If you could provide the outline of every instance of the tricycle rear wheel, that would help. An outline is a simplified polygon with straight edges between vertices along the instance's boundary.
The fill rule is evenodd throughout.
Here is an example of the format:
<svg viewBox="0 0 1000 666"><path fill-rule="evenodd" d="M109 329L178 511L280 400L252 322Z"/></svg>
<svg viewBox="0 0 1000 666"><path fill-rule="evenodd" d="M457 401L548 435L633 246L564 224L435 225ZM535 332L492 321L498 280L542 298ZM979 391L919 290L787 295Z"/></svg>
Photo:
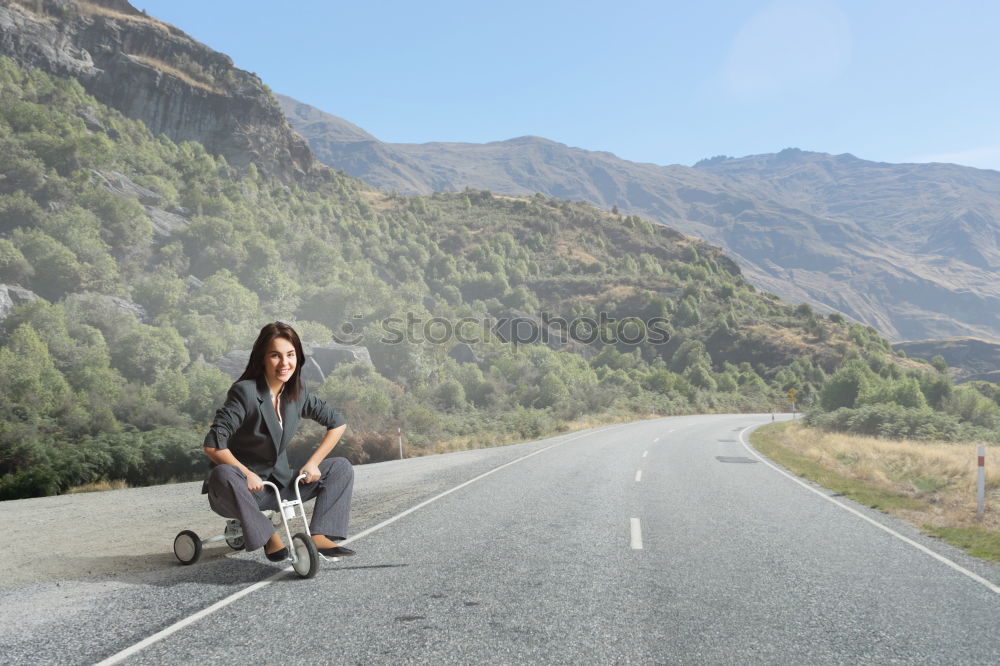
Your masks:
<svg viewBox="0 0 1000 666"><path fill-rule="evenodd" d="M190 530L184 530L177 534L174 540L173 547L174 554L183 565L189 565L194 563L199 559L202 549L202 544L200 539L196 533Z"/></svg>

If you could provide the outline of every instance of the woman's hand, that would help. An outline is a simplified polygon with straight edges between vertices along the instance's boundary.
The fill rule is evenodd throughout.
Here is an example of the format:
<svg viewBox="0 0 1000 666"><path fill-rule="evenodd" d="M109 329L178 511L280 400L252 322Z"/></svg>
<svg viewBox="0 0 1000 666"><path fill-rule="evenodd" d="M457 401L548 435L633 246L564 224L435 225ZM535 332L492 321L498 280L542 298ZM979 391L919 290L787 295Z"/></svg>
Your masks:
<svg viewBox="0 0 1000 666"><path fill-rule="evenodd" d="M250 492L257 492L263 489L263 482L258 475L251 471L247 470L247 485Z"/></svg>
<svg viewBox="0 0 1000 666"><path fill-rule="evenodd" d="M310 483L320 480L321 474L317 464L307 463L300 469L300 474L306 474L306 478L300 481L300 483Z"/></svg>

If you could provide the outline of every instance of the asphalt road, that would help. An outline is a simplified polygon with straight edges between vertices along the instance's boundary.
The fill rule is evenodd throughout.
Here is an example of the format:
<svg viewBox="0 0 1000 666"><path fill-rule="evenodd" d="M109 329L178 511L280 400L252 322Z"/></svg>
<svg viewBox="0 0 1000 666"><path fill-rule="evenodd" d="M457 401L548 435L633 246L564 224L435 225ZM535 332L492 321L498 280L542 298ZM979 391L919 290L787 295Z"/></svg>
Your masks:
<svg viewBox="0 0 1000 666"><path fill-rule="evenodd" d="M133 664L273 662L316 664L496 663L779 664L998 664L1000 653L1000 569L964 555L878 513L838 500L981 577L978 581L814 493L754 457L740 440L747 427L770 421L770 415L676 417L601 428L528 444L358 468L352 559L324 565L315 580L280 575L259 553L225 555L219 548L194 567L166 566L128 576L19 586L0 591L0 651L4 663L93 663L109 657ZM162 629L169 633L138 651L131 647ZM230 596L263 579L269 582L234 600ZM210 615L184 620L217 602L221 606Z"/></svg>

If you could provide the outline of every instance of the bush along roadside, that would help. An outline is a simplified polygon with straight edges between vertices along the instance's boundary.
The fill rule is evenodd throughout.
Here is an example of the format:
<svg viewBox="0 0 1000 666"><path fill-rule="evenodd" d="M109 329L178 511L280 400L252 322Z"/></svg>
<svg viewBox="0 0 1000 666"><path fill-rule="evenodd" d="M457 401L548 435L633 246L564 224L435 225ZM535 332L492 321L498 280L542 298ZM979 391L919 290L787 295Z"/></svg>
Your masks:
<svg viewBox="0 0 1000 666"><path fill-rule="evenodd" d="M947 368L918 367L904 370L898 364L872 357L867 360L853 359L845 362L822 386L818 402L807 412L805 419L807 424L824 430L886 438L957 442L978 440L1000 445L1000 390L996 385L983 382L954 387L946 372Z"/></svg>

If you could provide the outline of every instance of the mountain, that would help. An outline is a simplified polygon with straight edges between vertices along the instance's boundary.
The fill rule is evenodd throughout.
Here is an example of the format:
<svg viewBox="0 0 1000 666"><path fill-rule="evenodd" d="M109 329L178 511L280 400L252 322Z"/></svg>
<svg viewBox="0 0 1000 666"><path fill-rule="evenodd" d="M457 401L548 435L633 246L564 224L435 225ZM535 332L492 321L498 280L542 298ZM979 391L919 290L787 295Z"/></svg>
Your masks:
<svg viewBox="0 0 1000 666"><path fill-rule="evenodd" d="M178 29L137 10L125 0L0 0L0 52L24 67L36 67L53 74L76 79L91 95L128 117L143 121L154 135L162 133L176 142L189 141L200 143L213 154L223 155L230 166L243 167L251 163L264 172L289 181L317 175L315 157L299 135L291 131L274 97L256 75L234 67L232 59L196 41Z"/></svg>
<svg viewBox="0 0 1000 666"><path fill-rule="evenodd" d="M330 141L331 145L361 141L378 141L374 137L359 127L345 120L327 113L283 95L276 94L275 97L284 113L294 125L298 133L304 136L314 137L318 140L324 138Z"/></svg>
<svg viewBox="0 0 1000 666"><path fill-rule="evenodd" d="M997 383L1000 378L1000 343L992 342L974 338L951 338L940 340L926 340L896 343L892 345L895 350L905 352L907 356L931 361L936 356L941 356L947 364L951 375L957 381L985 381Z"/></svg>
<svg viewBox="0 0 1000 666"><path fill-rule="evenodd" d="M788 149L776 154L704 160L693 167L632 163L605 152L587 151L533 136L483 144L452 143L390 144L359 131L342 140L318 123L301 123L302 104L286 98L281 105L321 161L383 189L409 193L485 188L512 196L536 192L647 217L719 246L735 258L750 281L792 302L805 301L824 311L837 310L895 340L971 336L1000 340L1000 173L947 164L887 164L863 160L850 155L831 155ZM311 110L311 117L326 117L331 127L347 121Z"/></svg>

